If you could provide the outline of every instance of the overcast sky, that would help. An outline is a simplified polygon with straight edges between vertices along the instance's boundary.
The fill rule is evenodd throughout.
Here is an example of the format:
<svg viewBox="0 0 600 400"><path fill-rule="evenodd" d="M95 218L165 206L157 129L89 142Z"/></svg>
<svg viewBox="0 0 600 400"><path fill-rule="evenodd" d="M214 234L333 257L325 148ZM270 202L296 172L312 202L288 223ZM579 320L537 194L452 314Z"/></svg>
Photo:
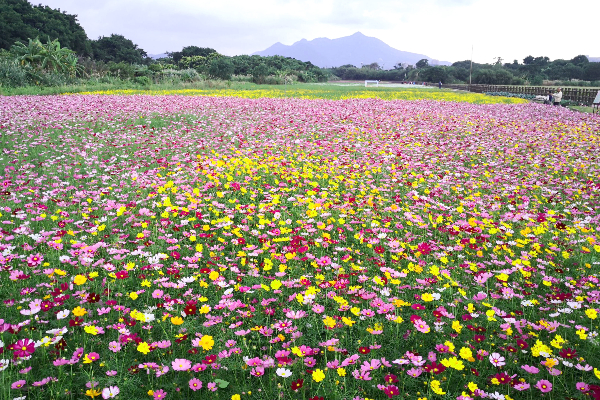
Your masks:
<svg viewBox="0 0 600 400"><path fill-rule="evenodd" d="M474 62L491 63L497 57L502 57L505 63L520 60L529 55L569 59L580 54L599 57L598 30L600 26L598 22L600 5L597 0L545 1L535 0L258 0L36 0L32 0L33 4L41 3L75 15L91 39L118 33L130 39L149 54L158 54L168 51L177 51L188 45L213 48L225 55L249 54L265 49L276 42L290 45L303 38L311 40L318 37L339 38L359 31L368 36L377 37L396 49L424 54L432 58L451 62L470 59L472 45Z"/></svg>

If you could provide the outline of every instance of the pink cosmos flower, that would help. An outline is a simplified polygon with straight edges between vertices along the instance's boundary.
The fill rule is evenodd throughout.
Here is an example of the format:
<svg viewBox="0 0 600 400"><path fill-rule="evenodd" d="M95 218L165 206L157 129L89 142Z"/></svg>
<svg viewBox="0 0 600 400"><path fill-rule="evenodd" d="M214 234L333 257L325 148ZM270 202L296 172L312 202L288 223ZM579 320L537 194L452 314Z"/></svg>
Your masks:
<svg viewBox="0 0 600 400"><path fill-rule="evenodd" d="M178 371L186 371L190 369L192 365L190 361L186 359L176 359L172 361L172 366L173 370Z"/></svg>
<svg viewBox="0 0 600 400"><path fill-rule="evenodd" d="M313 312L320 314L324 312L325 308L323 305L318 304L314 304L312 308Z"/></svg>
<svg viewBox="0 0 600 400"><path fill-rule="evenodd" d="M261 366L263 365L263 361L259 358L258 357L254 357L254 358L247 360L246 363L249 366Z"/></svg>
<svg viewBox="0 0 600 400"><path fill-rule="evenodd" d="M109 386L108 388L104 388L102 391L102 395L103 399L107 399L116 397L120 392L120 389L116 386Z"/></svg>
<svg viewBox="0 0 600 400"><path fill-rule="evenodd" d="M584 393L588 392L590 389L589 385L584 382L578 382L576 385L577 390L578 390Z"/></svg>
<svg viewBox="0 0 600 400"><path fill-rule="evenodd" d="M325 266L330 265L332 260L331 259L331 258L327 256L324 256L315 260L318 265L322 267Z"/></svg>
<svg viewBox="0 0 600 400"><path fill-rule="evenodd" d="M38 253L38 254L31 255L27 257L27 263L29 267L35 267L39 265L43 262L44 258L41 254Z"/></svg>
<svg viewBox="0 0 600 400"><path fill-rule="evenodd" d="M300 319L306 316L306 312L303 310L290 310L285 314L286 316L287 317L291 319Z"/></svg>
<svg viewBox="0 0 600 400"><path fill-rule="evenodd" d="M537 382L535 386L543 393L546 393L551 391L552 389L552 383L547 380L541 380Z"/></svg>
<svg viewBox="0 0 600 400"><path fill-rule="evenodd" d="M121 349L121 344L115 341L111 341L109 344L109 349L115 353L119 352Z"/></svg>
<svg viewBox="0 0 600 400"><path fill-rule="evenodd" d="M312 357L306 357L304 360L304 362L305 366L310 367L312 367L316 365L316 359Z"/></svg>
<svg viewBox="0 0 600 400"><path fill-rule="evenodd" d="M192 378L189 382L189 386L191 390L196 391L201 389L202 387L202 381L196 378Z"/></svg>
<svg viewBox="0 0 600 400"><path fill-rule="evenodd" d="M364 361L362 366L361 364L361 369L366 372L366 371L370 371L378 369L381 365L380 361L377 359L373 359L370 361Z"/></svg>
<svg viewBox="0 0 600 400"><path fill-rule="evenodd" d="M11 389L19 389L23 388L26 384L26 381L24 380L18 380L11 384Z"/></svg>
<svg viewBox="0 0 600 400"><path fill-rule="evenodd" d="M503 357L498 353L492 353L489 357L490 362L495 366L498 367L504 366L506 364L505 362L505 358Z"/></svg>
<svg viewBox="0 0 600 400"><path fill-rule="evenodd" d="M520 367L525 370L527 372L532 374L536 374L540 371L539 370L537 367L526 365L524 365Z"/></svg>
<svg viewBox="0 0 600 400"><path fill-rule="evenodd" d="M154 400L162 400L166 397L167 393L167 392L161 389L154 391L154 396L153 394Z"/></svg>
<svg viewBox="0 0 600 400"><path fill-rule="evenodd" d="M518 391L524 391L529 389L530 388L530 384L528 383L520 382L517 384L513 386L515 387L512 387Z"/></svg>
<svg viewBox="0 0 600 400"><path fill-rule="evenodd" d="M421 375L423 371L423 369L419 367L418 368L414 368L414 367L410 369L407 372L408 375L415 378Z"/></svg>
<svg viewBox="0 0 600 400"><path fill-rule="evenodd" d="M428 333L430 332L430 328L427 323L420 319L415 321L414 320L414 325L417 330L422 333Z"/></svg>

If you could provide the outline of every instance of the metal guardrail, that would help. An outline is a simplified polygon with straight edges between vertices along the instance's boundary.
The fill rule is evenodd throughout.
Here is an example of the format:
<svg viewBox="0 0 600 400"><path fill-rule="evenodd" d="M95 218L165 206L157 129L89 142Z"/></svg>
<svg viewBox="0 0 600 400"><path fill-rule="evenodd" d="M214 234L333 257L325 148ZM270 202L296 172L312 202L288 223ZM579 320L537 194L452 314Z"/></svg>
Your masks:
<svg viewBox="0 0 600 400"><path fill-rule="evenodd" d="M443 88L462 90L478 93L491 92L502 92L519 93L535 95L546 95L551 92L557 92L558 86L525 86L507 85L461 84L444 84ZM562 89L564 100L568 100L587 105L592 104L600 88L567 87ZM429 84L434 86L434 83Z"/></svg>

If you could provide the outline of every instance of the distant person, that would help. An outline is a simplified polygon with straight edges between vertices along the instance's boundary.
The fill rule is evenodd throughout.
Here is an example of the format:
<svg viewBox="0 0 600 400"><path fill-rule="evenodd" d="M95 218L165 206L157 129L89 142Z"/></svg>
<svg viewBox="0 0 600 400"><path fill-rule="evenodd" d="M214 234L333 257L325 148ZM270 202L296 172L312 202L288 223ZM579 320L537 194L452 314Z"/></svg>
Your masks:
<svg viewBox="0 0 600 400"><path fill-rule="evenodd" d="M442 87L442 83L443 82L439 81L438 86L439 89L443 88Z"/></svg>
<svg viewBox="0 0 600 400"><path fill-rule="evenodd" d="M560 102L561 102L563 94L561 88L558 88L558 91L555 93L551 95L554 106L560 106Z"/></svg>

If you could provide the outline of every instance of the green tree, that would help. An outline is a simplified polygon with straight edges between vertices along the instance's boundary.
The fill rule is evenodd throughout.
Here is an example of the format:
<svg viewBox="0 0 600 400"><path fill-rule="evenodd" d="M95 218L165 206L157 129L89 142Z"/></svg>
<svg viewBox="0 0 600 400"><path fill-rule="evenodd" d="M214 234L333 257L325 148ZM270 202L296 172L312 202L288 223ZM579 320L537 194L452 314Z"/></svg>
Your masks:
<svg viewBox="0 0 600 400"><path fill-rule="evenodd" d="M363 68L371 70L378 71L382 70L381 66L376 62L373 62L373 63L365 65L364 64L362 68Z"/></svg>
<svg viewBox="0 0 600 400"><path fill-rule="evenodd" d="M420 69L425 68L429 66L428 59L422 59L418 61L415 66L416 66L417 69Z"/></svg>
<svg viewBox="0 0 600 400"><path fill-rule="evenodd" d="M101 61L118 63L122 62L134 64L142 64L148 61L146 52L135 44L130 40L121 35L113 34L111 36L105 37L101 37L97 40L92 41L92 46L94 58Z"/></svg>
<svg viewBox="0 0 600 400"><path fill-rule="evenodd" d="M449 78L448 72L447 72L446 68L439 66L434 67L426 68L419 74L419 79L424 81L431 82L438 82L447 83Z"/></svg>
<svg viewBox="0 0 600 400"><path fill-rule="evenodd" d="M472 82L476 84L483 84L502 85L511 84L514 78L514 77L509 71L502 69L495 69L489 68L487 69L481 69L473 74Z"/></svg>
<svg viewBox="0 0 600 400"><path fill-rule="evenodd" d="M587 56L583 55L578 55L571 60L569 61L573 64L580 67L585 67L588 63L589 65L589 60Z"/></svg>
<svg viewBox="0 0 600 400"><path fill-rule="evenodd" d="M180 59L178 64L181 69L188 69L192 68L200 72L206 72L208 69L211 62L216 59L223 57L220 53L214 52L215 53L210 53L206 56L194 55L196 56L186 56Z"/></svg>
<svg viewBox="0 0 600 400"><path fill-rule="evenodd" d="M600 62L591 62L586 65L586 66L584 70L583 78L586 80L591 81L595 81L600 80Z"/></svg>
<svg viewBox="0 0 600 400"><path fill-rule="evenodd" d="M584 69L580 66L576 65L572 63L567 63L563 68L564 74L563 76L569 80L575 79L579 79L583 78L584 73Z"/></svg>
<svg viewBox="0 0 600 400"><path fill-rule="evenodd" d="M218 79L227 80L231 79L231 77L235 69L233 63L229 57L223 57L216 58L211 61L209 65L208 72L210 76Z"/></svg>
<svg viewBox="0 0 600 400"><path fill-rule="evenodd" d="M92 52L89 40L83 28L79 25L76 15L71 15L57 9L53 9L47 6L34 6L26 0L0 0L0 48L9 49L17 41L25 43L31 38L39 37L44 39L48 37L52 40L57 39L62 45L74 51L81 56L90 56Z"/></svg>
<svg viewBox="0 0 600 400"><path fill-rule="evenodd" d="M167 52L167 55L172 58L175 64L179 64L181 60L185 57L195 57L193 56L207 57L214 53L217 53L217 51L211 48L194 46L185 46L181 51L177 52Z"/></svg>
<svg viewBox="0 0 600 400"><path fill-rule="evenodd" d="M265 79L269 74L270 73L269 69L266 64L263 62L258 65L252 69L252 75L254 82L260 84L264 83Z"/></svg>

